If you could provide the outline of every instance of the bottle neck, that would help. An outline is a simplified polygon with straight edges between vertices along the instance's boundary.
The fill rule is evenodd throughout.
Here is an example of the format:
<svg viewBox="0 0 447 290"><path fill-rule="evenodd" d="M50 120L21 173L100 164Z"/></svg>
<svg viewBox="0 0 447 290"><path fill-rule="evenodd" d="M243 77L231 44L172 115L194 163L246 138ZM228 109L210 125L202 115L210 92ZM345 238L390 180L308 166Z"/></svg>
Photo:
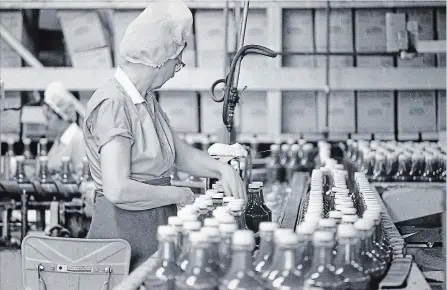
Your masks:
<svg viewBox="0 0 447 290"><path fill-rule="evenodd" d="M199 268L205 268L208 262L208 258L207 247L203 245L193 245L195 246L191 246L191 250L189 254L189 260L191 264L191 265L190 269Z"/></svg>
<svg viewBox="0 0 447 290"><path fill-rule="evenodd" d="M159 256L161 261L171 263L175 263L177 258L176 255L175 247L175 243L174 241L170 241L162 240L163 241L159 241L158 252L159 252Z"/></svg>
<svg viewBox="0 0 447 290"><path fill-rule="evenodd" d="M338 240L337 255L336 257L338 266L339 265L344 264L351 264L355 259L357 255L356 244L356 239L352 239L344 238Z"/></svg>
<svg viewBox="0 0 447 290"><path fill-rule="evenodd" d="M48 175L48 166L47 162L40 162L39 165L39 176L41 183L45 183L49 176Z"/></svg>
<svg viewBox="0 0 447 290"><path fill-rule="evenodd" d="M247 229L246 221L245 220L245 216L243 212L244 211L232 211L232 215L233 215L236 221L239 230L240 229Z"/></svg>
<svg viewBox="0 0 447 290"><path fill-rule="evenodd" d="M260 190L249 190L248 193L248 205L254 205L259 206L262 204L262 200L260 194Z"/></svg>
<svg viewBox="0 0 447 290"><path fill-rule="evenodd" d="M67 182L70 178L71 176L69 162L63 162L62 165L62 169L61 167L62 171L62 176L63 182Z"/></svg>
<svg viewBox="0 0 447 290"><path fill-rule="evenodd" d="M25 172L24 163L22 162L17 162L17 164L16 179L18 183L22 183L26 181L27 179Z"/></svg>
<svg viewBox="0 0 447 290"><path fill-rule="evenodd" d="M297 265L296 266L296 262L297 248L292 246L279 246L279 253L278 253L280 261L280 266L282 270L286 270L295 269Z"/></svg>
<svg viewBox="0 0 447 290"><path fill-rule="evenodd" d="M312 264L314 266L324 266L332 264L333 254L333 244L331 243L316 243L315 246L314 256Z"/></svg>
<svg viewBox="0 0 447 290"><path fill-rule="evenodd" d="M360 253L363 255L369 252L370 252L371 235L370 235L369 231L364 230L360 230L359 232L360 238Z"/></svg>
<svg viewBox="0 0 447 290"><path fill-rule="evenodd" d="M187 254L189 253L191 249L189 239L189 232L183 232L182 249L182 253Z"/></svg>
<svg viewBox="0 0 447 290"><path fill-rule="evenodd" d="M233 249L232 261L230 271L247 271L252 270L253 267L252 262L252 255L250 250L248 249Z"/></svg>
<svg viewBox="0 0 447 290"><path fill-rule="evenodd" d="M31 153L30 144L25 144L24 147L24 151L23 156L24 154L25 159L30 159L32 158Z"/></svg>

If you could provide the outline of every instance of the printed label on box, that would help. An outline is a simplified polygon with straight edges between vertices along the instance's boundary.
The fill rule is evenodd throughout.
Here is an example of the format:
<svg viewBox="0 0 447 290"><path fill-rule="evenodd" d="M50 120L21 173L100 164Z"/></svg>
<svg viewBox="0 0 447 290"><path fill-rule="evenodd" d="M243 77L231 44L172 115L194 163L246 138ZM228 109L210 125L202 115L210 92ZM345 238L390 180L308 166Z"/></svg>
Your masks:
<svg viewBox="0 0 447 290"><path fill-rule="evenodd" d="M241 133L268 133L268 119L267 100L265 92L245 92L242 94L240 107L241 111Z"/></svg>
<svg viewBox="0 0 447 290"><path fill-rule="evenodd" d="M381 91L374 92L374 91L365 92L363 91L358 93L357 104L357 130L361 133L387 133L394 132L394 96L393 92Z"/></svg>
<svg viewBox="0 0 447 290"><path fill-rule="evenodd" d="M398 128L399 132L419 132L436 131L436 119L435 96L435 91L401 91L398 95Z"/></svg>
<svg viewBox="0 0 447 290"><path fill-rule="evenodd" d="M316 108L316 97L315 92L307 91L300 92L283 92L282 101L282 133L297 133L318 132L317 121L318 116Z"/></svg>
<svg viewBox="0 0 447 290"><path fill-rule="evenodd" d="M196 47L197 51L216 50L224 50L225 28L225 24L222 10L206 9L208 10L197 10L195 13L194 26L195 24ZM235 35L234 18L231 12L228 18L229 27L228 32L229 39L228 46L229 51L233 51L235 46L235 38L229 36Z"/></svg>
<svg viewBox="0 0 447 290"><path fill-rule="evenodd" d="M354 92L334 92L330 94L329 105L329 132L345 132L350 133L355 131L355 119L354 96Z"/></svg>
<svg viewBox="0 0 447 290"><path fill-rule="evenodd" d="M350 9L337 9L331 11L330 20L330 51L335 52L353 52L353 36L352 17L352 13ZM316 45L317 51L326 51L327 35L326 16L327 14L325 10L319 9L316 11L315 22L316 24L315 29Z"/></svg>
<svg viewBox="0 0 447 290"><path fill-rule="evenodd" d="M88 50L107 46L108 44L105 32L105 29L100 19L99 14L95 11L59 11L58 14L62 28L65 42L70 53Z"/></svg>
<svg viewBox="0 0 447 290"><path fill-rule="evenodd" d="M113 67L110 49L107 47L96 49L81 52L73 53L71 59L73 67L86 68L109 68Z"/></svg>
<svg viewBox="0 0 447 290"><path fill-rule="evenodd" d="M163 110L167 115L169 119L170 124L176 131L181 132L191 132L196 133L199 129L199 114L198 107L197 94L193 92L159 92L159 101L160 105Z"/></svg>
<svg viewBox="0 0 447 290"><path fill-rule="evenodd" d="M381 56L358 56L357 59L357 67L361 67L380 68L388 68L393 67L393 57Z"/></svg>
<svg viewBox="0 0 447 290"><path fill-rule="evenodd" d="M283 9L283 51L310 52L314 51L313 36L313 28L314 26L312 12L310 9L305 10L303 9Z"/></svg>
<svg viewBox="0 0 447 290"><path fill-rule="evenodd" d="M356 12L356 24L355 31L356 43L356 47L357 51L362 52L386 52L386 13L391 10L385 9L357 9Z"/></svg>
<svg viewBox="0 0 447 290"><path fill-rule="evenodd" d="M438 131L445 131L446 129L446 109L447 111L446 104L446 91L444 90L440 91L438 91Z"/></svg>

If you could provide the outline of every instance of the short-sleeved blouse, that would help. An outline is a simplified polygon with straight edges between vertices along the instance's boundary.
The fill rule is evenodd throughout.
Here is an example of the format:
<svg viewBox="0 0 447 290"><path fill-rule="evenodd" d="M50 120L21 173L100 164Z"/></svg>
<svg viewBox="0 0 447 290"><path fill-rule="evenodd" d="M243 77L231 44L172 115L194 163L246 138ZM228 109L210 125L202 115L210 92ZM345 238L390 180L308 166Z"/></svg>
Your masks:
<svg viewBox="0 0 447 290"><path fill-rule="evenodd" d="M101 148L116 136L121 136L130 139L132 144L130 153L131 167L131 178L137 181L145 181L169 176L175 160L175 152L173 134L170 128L167 117L152 94L148 94L140 101L136 101L134 96L129 95L129 89L126 89L114 78L95 92L87 104L83 131L87 157L89 161L90 170L97 189L102 190L102 180L100 154Z"/></svg>

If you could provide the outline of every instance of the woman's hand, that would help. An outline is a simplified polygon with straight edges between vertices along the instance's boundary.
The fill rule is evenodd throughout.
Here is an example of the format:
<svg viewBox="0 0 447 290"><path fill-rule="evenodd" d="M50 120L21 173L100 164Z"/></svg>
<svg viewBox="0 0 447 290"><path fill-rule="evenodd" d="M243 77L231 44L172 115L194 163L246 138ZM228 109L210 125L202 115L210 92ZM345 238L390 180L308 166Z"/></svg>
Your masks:
<svg viewBox="0 0 447 290"><path fill-rule="evenodd" d="M245 185L237 172L230 165L221 163L222 165L219 171L221 176L220 178L222 182L224 188L224 192L228 195L234 196L234 197L242 199L247 200L246 195Z"/></svg>
<svg viewBox="0 0 447 290"><path fill-rule="evenodd" d="M194 194L190 188L186 187L175 187L173 186L172 188L175 193L177 196L177 198L178 202L176 203L179 207L183 207L188 204L192 204L194 201Z"/></svg>

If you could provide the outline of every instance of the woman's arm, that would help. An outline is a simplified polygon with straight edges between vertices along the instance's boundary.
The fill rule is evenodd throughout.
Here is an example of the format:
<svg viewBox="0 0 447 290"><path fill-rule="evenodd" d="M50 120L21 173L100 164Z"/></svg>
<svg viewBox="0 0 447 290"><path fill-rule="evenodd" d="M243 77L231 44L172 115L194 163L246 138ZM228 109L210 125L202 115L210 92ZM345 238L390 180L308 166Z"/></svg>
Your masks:
<svg viewBox="0 0 447 290"><path fill-rule="evenodd" d="M175 142L176 157L175 162L178 170L188 173L195 176L221 179L223 183L224 189L227 194L240 198L246 199L245 186L242 180L235 170L229 165L221 162L211 157L205 152L192 147L184 142L173 132L174 144Z"/></svg>
<svg viewBox="0 0 447 290"><path fill-rule="evenodd" d="M131 139L120 136L116 136L102 147L100 152L101 160L101 168L103 183L103 191L106 198L118 207L129 210L140 210L149 209L172 204L176 204L183 205L192 202L194 196L191 190L188 188L168 186L155 186L143 183L130 179L130 161Z"/></svg>

